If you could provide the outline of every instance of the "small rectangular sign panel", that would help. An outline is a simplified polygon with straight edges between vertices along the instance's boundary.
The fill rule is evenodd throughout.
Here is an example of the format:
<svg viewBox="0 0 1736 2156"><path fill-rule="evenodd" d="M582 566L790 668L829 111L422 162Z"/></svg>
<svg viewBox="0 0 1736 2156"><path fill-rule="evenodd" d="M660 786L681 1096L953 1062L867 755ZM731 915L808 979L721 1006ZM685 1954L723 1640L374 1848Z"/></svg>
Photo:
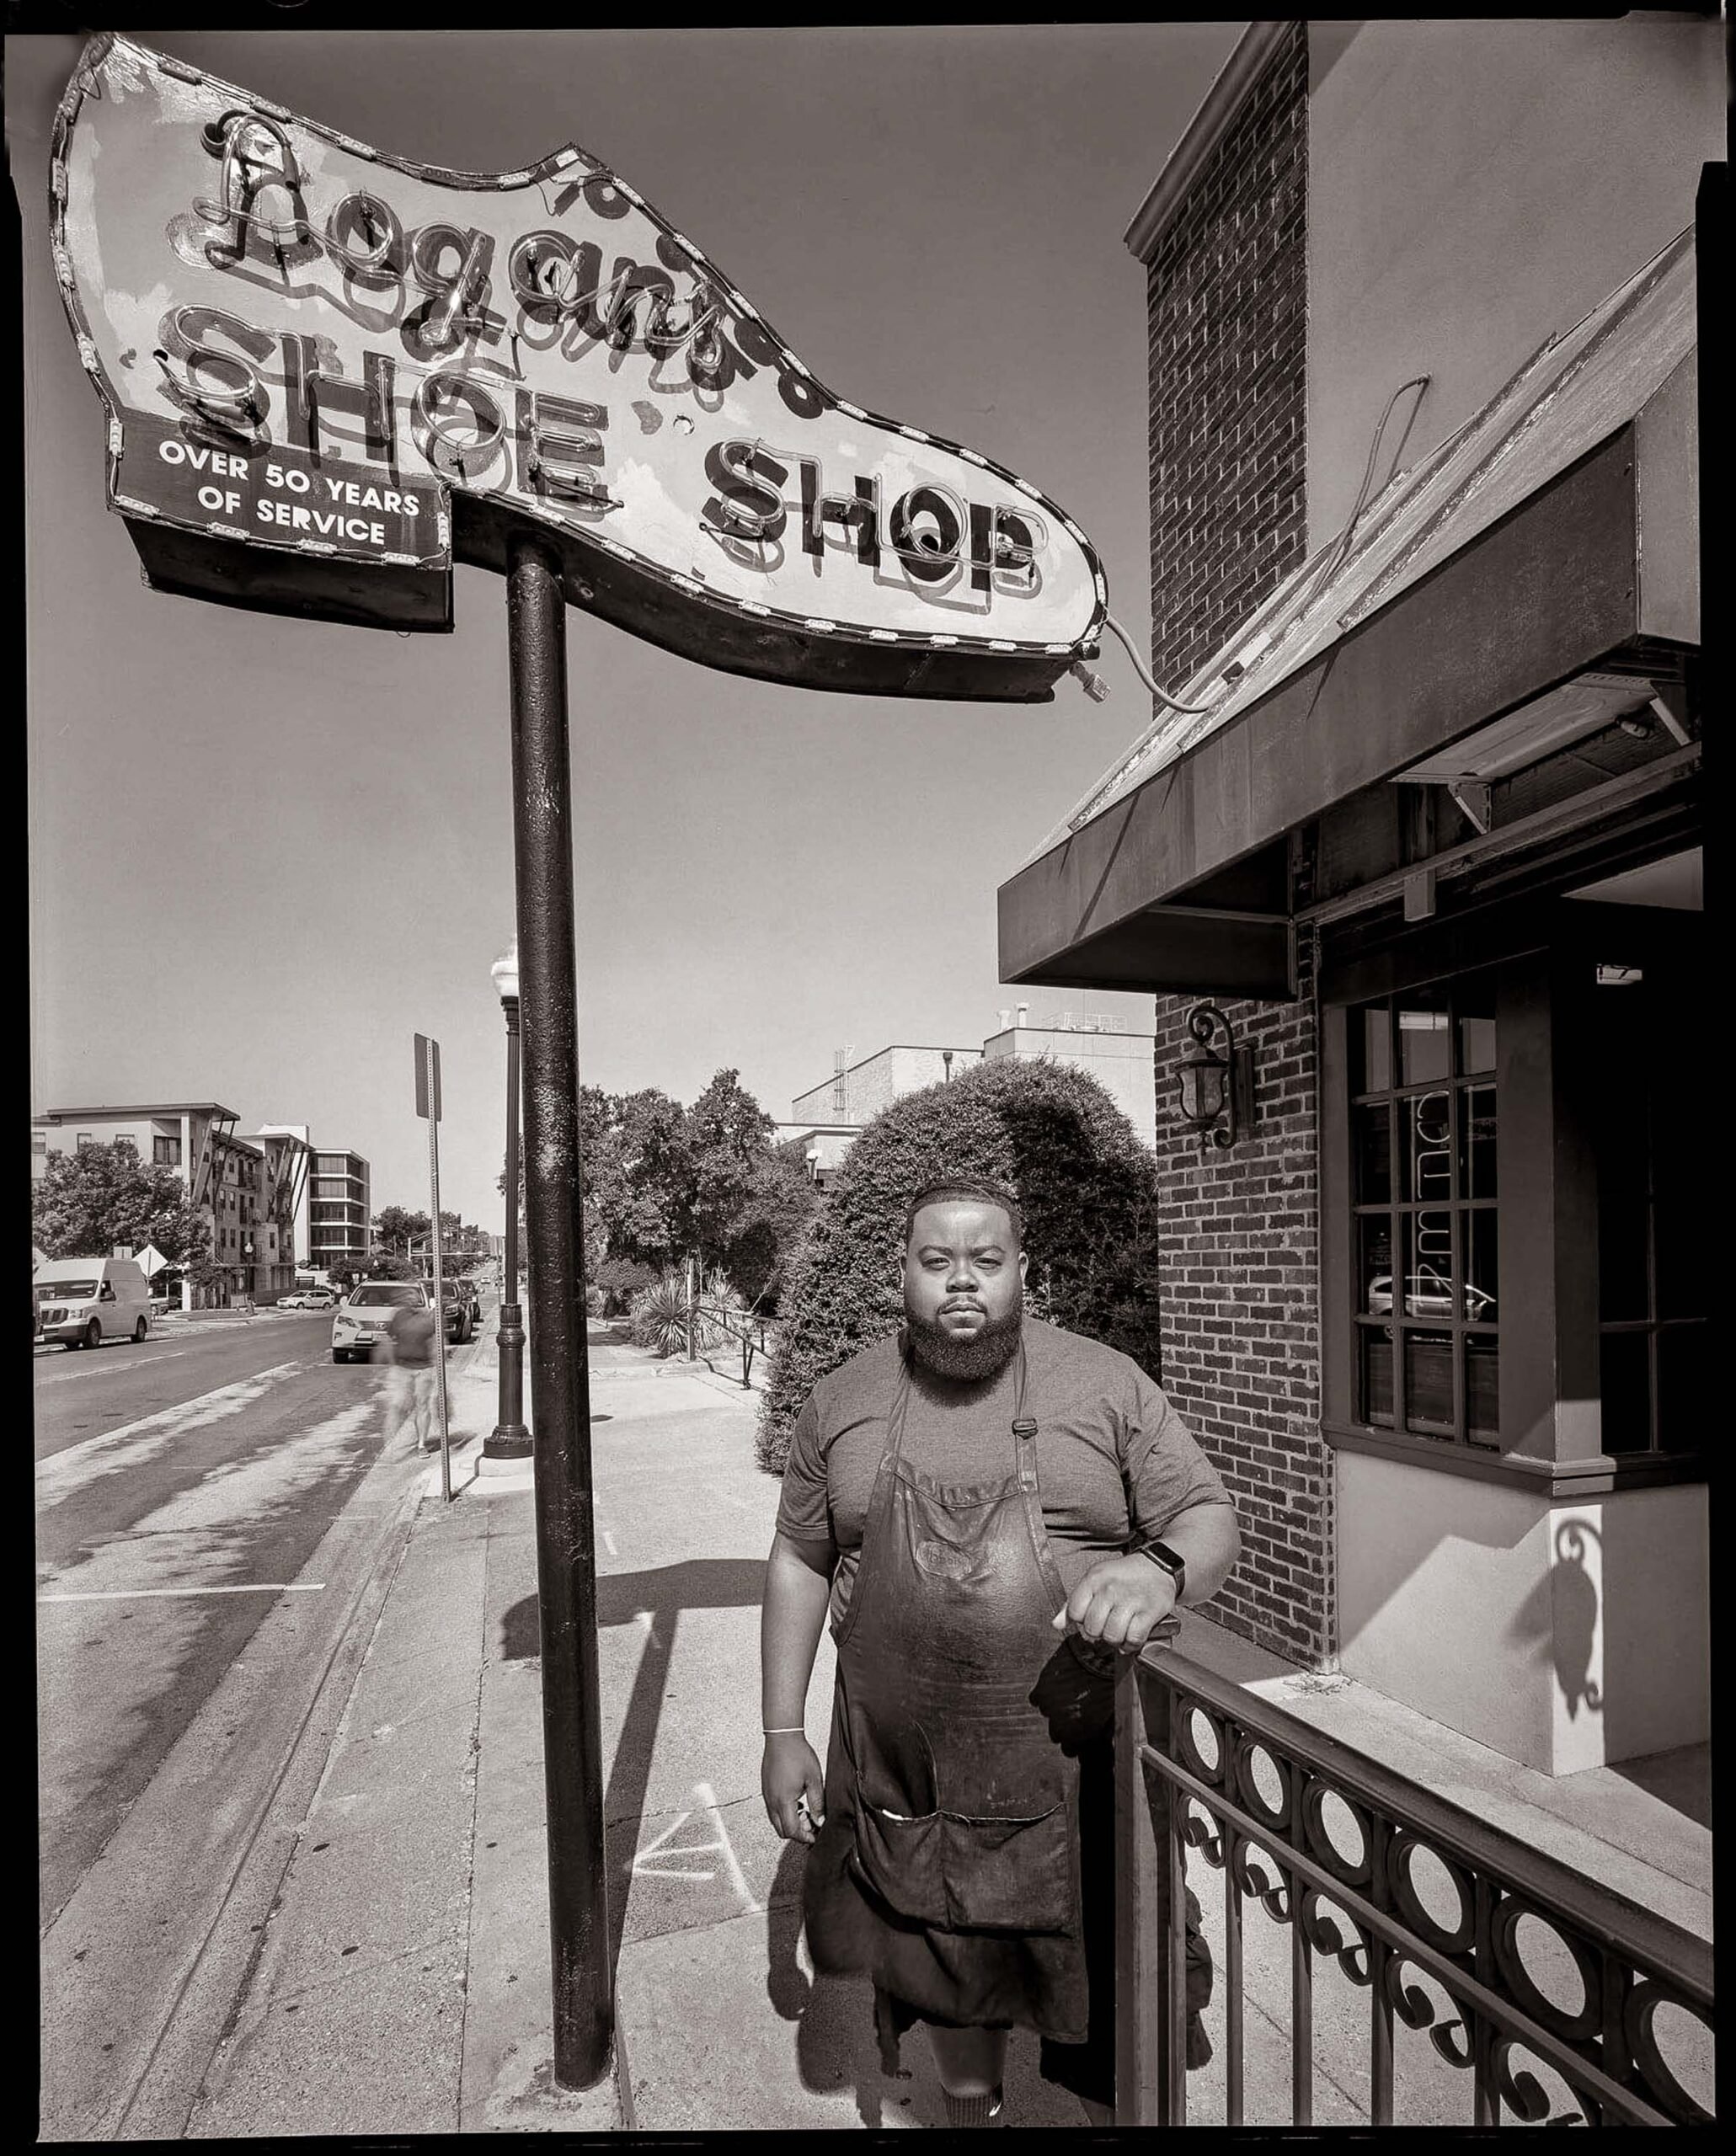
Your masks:
<svg viewBox="0 0 1736 2156"><path fill-rule="evenodd" d="M419 1118L429 1118L431 1092L433 1121L441 1121L440 1050L438 1043L419 1033L414 1036L415 1075L415 1113Z"/></svg>
<svg viewBox="0 0 1736 2156"><path fill-rule="evenodd" d="M222 447L189 438L179 421L130 411L123 415L124 455L115 486L117 505L176 520L224 537L311 542L323 552L384 565L441 560L436 487L415 485L383 467L345 460L329 445L318 460L294 446L233 440Z"/></svg>

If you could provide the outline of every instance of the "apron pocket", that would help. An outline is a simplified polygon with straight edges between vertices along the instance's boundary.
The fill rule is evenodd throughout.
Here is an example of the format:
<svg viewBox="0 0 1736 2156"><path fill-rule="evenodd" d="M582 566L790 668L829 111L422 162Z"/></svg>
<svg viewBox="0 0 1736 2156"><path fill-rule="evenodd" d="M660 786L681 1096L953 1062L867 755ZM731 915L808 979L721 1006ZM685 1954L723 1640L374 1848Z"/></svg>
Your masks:
<svg viewBox="0 0 1736 2156"><path fill-rule="evenodd" d="M921 1923L943 1926L948 1921L948 1897L942 1872L941 1838L942 1817L937 1812L911 1819L884 1811L858 1796L855 1823L855 1860L859 1870L874 1892L895 1912Z"/></svg>
<svg viewBox="0 0 1736 2156"><path fill-rule="evenodd" d="M1074 1929L1076 1913L1072 1847L1065 1802L1032 1817L972 1818L946 1812L940 1813L939 1855L948 1919L955 1928L1004 1929L1026 1933L1063 1933Z"/></svg>

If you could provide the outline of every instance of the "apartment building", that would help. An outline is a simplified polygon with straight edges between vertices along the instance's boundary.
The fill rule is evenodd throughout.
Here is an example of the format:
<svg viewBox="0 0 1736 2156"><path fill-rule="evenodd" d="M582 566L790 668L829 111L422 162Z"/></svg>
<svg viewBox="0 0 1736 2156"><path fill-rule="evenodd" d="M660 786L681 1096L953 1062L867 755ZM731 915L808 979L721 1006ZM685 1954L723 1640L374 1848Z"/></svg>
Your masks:
<svg viewBox="0 0 1736 2156"><path fill-rule="evenodd" d="M368 1160L350 1150L316 1149L312 1161L308 1206L309 1233L308 1262L313 1268L325 1271L365 1263L371 1243L371 1171Z"/></svg>

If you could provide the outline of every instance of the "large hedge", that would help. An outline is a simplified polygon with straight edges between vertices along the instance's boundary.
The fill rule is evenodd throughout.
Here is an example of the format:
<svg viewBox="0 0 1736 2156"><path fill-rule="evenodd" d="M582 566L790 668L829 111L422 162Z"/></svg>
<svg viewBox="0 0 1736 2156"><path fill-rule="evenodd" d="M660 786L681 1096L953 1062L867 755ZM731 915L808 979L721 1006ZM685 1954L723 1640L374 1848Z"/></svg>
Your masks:
<svg viewBox="0 0 1736 2156"><path fill-rule="evenodd" d="M1007 1059L978 1064L953 1081L900 1097L867 1125L850 1150L825 1204L790 1261L756 1447L760 1466L781 1474L793 1423L815 1382L861 1348L895 1329L903 1312L897 1273L905 1207L917 1188L945 1175L984 1174L1012 1185L1026 1214L1027 1310L1117 1347L1158 1374L1156 1163L1108 1091L1078 1067L1059 1062Z"/></svg>

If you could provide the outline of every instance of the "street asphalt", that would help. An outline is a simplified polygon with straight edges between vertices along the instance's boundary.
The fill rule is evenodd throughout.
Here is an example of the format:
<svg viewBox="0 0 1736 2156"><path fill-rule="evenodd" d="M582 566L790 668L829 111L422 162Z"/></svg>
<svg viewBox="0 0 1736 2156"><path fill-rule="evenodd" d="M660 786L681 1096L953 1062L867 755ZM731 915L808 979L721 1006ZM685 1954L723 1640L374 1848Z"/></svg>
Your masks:
<svg viewBox="0 0 1736 2156"><path fill-rule="evenodd" d="M38 1349L35 1364L39 1854L42 1977L42 2125L45 2137L96 2137L133 2130L142 2082L158 2071L170 2023L185 2025L190 1984L213 1977L212 1937L299 1752L305 1761L322 1689L360 1649L355 1625L395 1533L406 1534L421 1465L403 1448L384 1450L380 1373L329 1363L329 1316L273 1312L166 1326L148 1341L90 1350Z"/></svg>

